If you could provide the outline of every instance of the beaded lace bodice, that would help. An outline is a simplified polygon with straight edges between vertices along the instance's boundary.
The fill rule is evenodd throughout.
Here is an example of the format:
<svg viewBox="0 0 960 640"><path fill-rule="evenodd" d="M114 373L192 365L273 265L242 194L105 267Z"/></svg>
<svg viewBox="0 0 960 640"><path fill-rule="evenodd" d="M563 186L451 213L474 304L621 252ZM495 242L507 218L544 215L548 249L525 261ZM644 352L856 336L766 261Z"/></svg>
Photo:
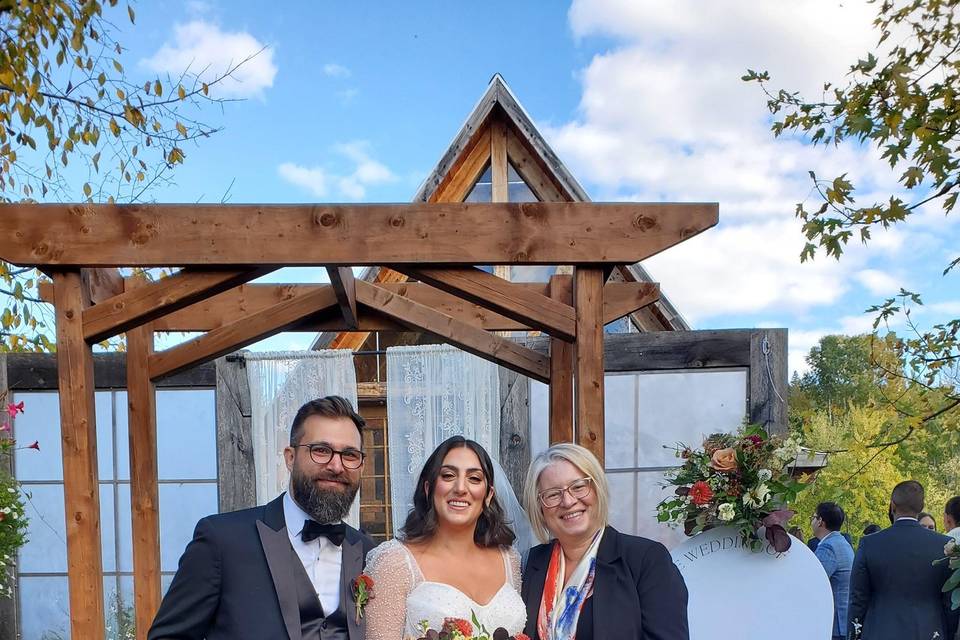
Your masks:
<svg viewBox="0 0 960 640"><path fill-rule="evenodd" d="M414 557L399 540L389 540L368 553L366 571L374 580L374 596L366 607L368 640L405 640L419 637L418 623L426 619L432 628L439 629L445 617L457 617L470 620L472 613L491 631L497 627L504 627L511 635L523 631L526 620L526 608L519 594L521 583L519 554L512 548L501 549L507 581L487 604L479 604L451 585L425 580Z"/></svg>

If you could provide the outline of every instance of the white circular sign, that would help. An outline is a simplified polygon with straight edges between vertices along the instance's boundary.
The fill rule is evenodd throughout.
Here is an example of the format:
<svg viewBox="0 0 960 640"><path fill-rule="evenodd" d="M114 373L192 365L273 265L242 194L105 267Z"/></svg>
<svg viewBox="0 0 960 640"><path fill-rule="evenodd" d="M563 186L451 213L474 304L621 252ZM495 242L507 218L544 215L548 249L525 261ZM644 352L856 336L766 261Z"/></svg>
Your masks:
<svg viewBox="0 0 960 640"><path fill-rule="evenodd" d="M745 546L738 531L728 526L698 534L672 550L673 560L683 576L689 593L688 615L691 640L767 640L772 637L782 640L806 640L832 637L833 597L829 581L820 562L803 542L793 537L790 550L780 555L766 543L763 551L754 552Z"/></svg>

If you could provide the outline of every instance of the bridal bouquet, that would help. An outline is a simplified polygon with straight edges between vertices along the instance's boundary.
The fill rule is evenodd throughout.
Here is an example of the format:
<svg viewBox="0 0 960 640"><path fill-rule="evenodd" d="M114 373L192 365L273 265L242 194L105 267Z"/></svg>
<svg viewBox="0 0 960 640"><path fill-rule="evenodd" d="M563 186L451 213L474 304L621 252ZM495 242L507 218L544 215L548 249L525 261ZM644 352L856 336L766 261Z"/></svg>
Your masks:
<svg viewBox="0 0 960 640"><path fill-rule="evenodd" d="M739 529L745 541L755 552L764 549L763 538L779 553L790 549L791 539L783 526L795 513L786 507L806 485L791 477L787 467L796 458L800 448L795 439L769 435L761 426L745 425L735 434L711 434L698 450L682 445L676 447L677 456L684 460L682 466L667 472L667 485L676 487L675 496L661 501L657 507L658 521L683 526L686 534L691 536L716 526L732 526Z"/></svg>
<svg viewBox="0 0 960 640"><path fill-rule="evenodd" d="M416 640L531 640L525 633L519 633L512 636L502 627L498 628L491 633L478 621L474 612L472 618L472 623L462 618L446 617L440 631L429 628L429 623L425 620L420 622L419 627L422 635Z"/></svg>
<svg viewBox="0 0 960 640"><path fill-rule="evenodd" d="M951 610L960 609L960 545L954 540L950 540L944 547L944 557L933 562L934 565L944 562L948 562L953 572L944 585L942 589L943 593L951 592Z"/></svg>

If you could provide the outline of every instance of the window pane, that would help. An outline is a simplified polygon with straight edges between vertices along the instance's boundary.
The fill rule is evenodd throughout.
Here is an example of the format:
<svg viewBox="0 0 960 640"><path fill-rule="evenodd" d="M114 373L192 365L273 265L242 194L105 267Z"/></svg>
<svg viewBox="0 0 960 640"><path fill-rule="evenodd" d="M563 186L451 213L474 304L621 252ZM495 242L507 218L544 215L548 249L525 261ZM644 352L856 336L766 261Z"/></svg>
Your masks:
<svg viewBox="0 0 960 640"><path fill-rule="evenodd" d="M492 198L492 174L490 165L488 164L484 171L465 199L464 202L491 202Z"/></svg>
<svg viewBox="0 0 960 640"><path fill-rule="evenodd" d="M608 474L607 477L610 493L609 509L610 513L610 524L621 532L633 535L636 529L636 511L637 507L635 481L636 473L618 473Z"/></svg>
<svg viewBox="0 0 960 640"><path fill-rule="evenodd" d="M69 638L69 602L67 577L20 577L19 582L19 595L20 617L23 640L58 640L62 638Z"/></svg>
<svg viewBox="0 0 960 640"><path fill-rule="evenodd" d="M681 528L673 528L656 520L656 505L662 500L673 495L673 487L663 487L664 479L663 472L650 471L636 473L638 523L634 534L645 537L661 542L670 550L687 539Z"/></svg>
<svg viewBox="0 0 960 640"><path fill-rule="evenodd" d="M114 392L117 456L117 479L122 480L130 480L129 465L129 445L128 422L129 413L127 392L124 390Z"/></svg>
<svg viewBox="0 0 960 640"><path fill-rule="evenodd" d="M35 440L39 441L40 451L28 449L15 451L15 465L17 478L22 481L37 480L62 480L62 464L61 441L59 426L59 407L58 394L54 392L24 392L15 394L14 402L25 402L25 412L16 418L14 436L22 443L29 444Z"/></svg>
<svg viewBox="0 0 960 640"><path fill-rule="evenodd" d="M160 516L161 568L164 571L175 571L181 556L187 544L192 538L196 523L203 517L217 513L218 508L217 497L217 487L215 483L192 483L190 484L161 484L159 488Z"/></svg>
<svg viewBox="0 0 960 640"><path fill-rule="evenodd" d="M157 417L158 469L160 479L213 479L217 477L217 459L215 417L215 393L213 389L194 390L163 390L157 392Z"/></svg>
<svg viewBox="0 0 960 640"><path fill-rule="evenodd" d="M112 484L100 484L100 518L101 530L103 571L108 572L116 571L116 533L114 503L114 490Z"/></svg>
<svg viewBox="0 0 960 640"><path fill-rule="evenodd" d="M605 467L610 468L636 467L637 463L637 437L636 433L637 417L636 413L637 397L637 375L618 375L606 374L604 383L605 407Z"/></svg>
<svg viewBox="0 0 960 640"><path fill-rule="evenodd" d="M118 577L104 577L104 590L106 627L106 637L111 640L125 640L135 638L135 620L133 586L133 576L120 576Z"/></svg>
<svg viewBox="0 0 960 640"><path fill-rule="evenodd" d="M38 440L40 450L24 449L15 451L16 473L20 481L41 480L62 480L62 457L58 393L52 392L24 392L15 394L15 402L24 401L26 410L15 419L15 437L24 445ZM112 479L113 469L113 452L112 429L113 410L111 392L97 392L94 397L97 440L98 474L102 480Z"/></svg>
<svg viewBox="0 0 960 640"><path fill-rule="evenodd" d="M130 494L130 484L119 484L117 505L118 509L117 528L118 552L118 570L122 572L133 572L132 549L132 528Z"/></svg>
<svg viewBox="0 0 960 640"><path fill-rule="evenodd" d="M536 202L540 201L527 184L517 172L512 163L508 163L508 202Z"/></svg>
<svg viewBox="0 0 960 640"><path fill-rule="evenodd" d="M528 265L521 266L510 266L510 280L516 282L548 282L550 278L556 271L556 266Z"/></svg>
<svg viewBox="0 0 960 640"><path fill-rule="evenodd" d="M33 485L25 484L23 488L31 497L27 500L25 512L29 521L28 534L28 542L19 550L19 572L67 572L66 544L63 485Z"/></svg>

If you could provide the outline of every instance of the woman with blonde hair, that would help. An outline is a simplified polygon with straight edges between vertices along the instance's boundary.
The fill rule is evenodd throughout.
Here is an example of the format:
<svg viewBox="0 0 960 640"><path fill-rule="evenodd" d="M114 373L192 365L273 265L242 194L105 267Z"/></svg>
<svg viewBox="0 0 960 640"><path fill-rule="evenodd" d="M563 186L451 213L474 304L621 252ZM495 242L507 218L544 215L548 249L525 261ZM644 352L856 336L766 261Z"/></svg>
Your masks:
<svg viewBox="0 0 960 640"><path fill-rule="evenodd" d="M552 446L533 460L527 474L524 491L524 504L536 535L544 543L530 550L523 578L522 596L527 608L526 633L534 640L595 640L618 638L645 640L685 640L689 638L687 618L687 589L666 548L659 543L645 538L623 534L608 525L609 492L604 470L591 452L577 445L565 443Z"/></svg>

